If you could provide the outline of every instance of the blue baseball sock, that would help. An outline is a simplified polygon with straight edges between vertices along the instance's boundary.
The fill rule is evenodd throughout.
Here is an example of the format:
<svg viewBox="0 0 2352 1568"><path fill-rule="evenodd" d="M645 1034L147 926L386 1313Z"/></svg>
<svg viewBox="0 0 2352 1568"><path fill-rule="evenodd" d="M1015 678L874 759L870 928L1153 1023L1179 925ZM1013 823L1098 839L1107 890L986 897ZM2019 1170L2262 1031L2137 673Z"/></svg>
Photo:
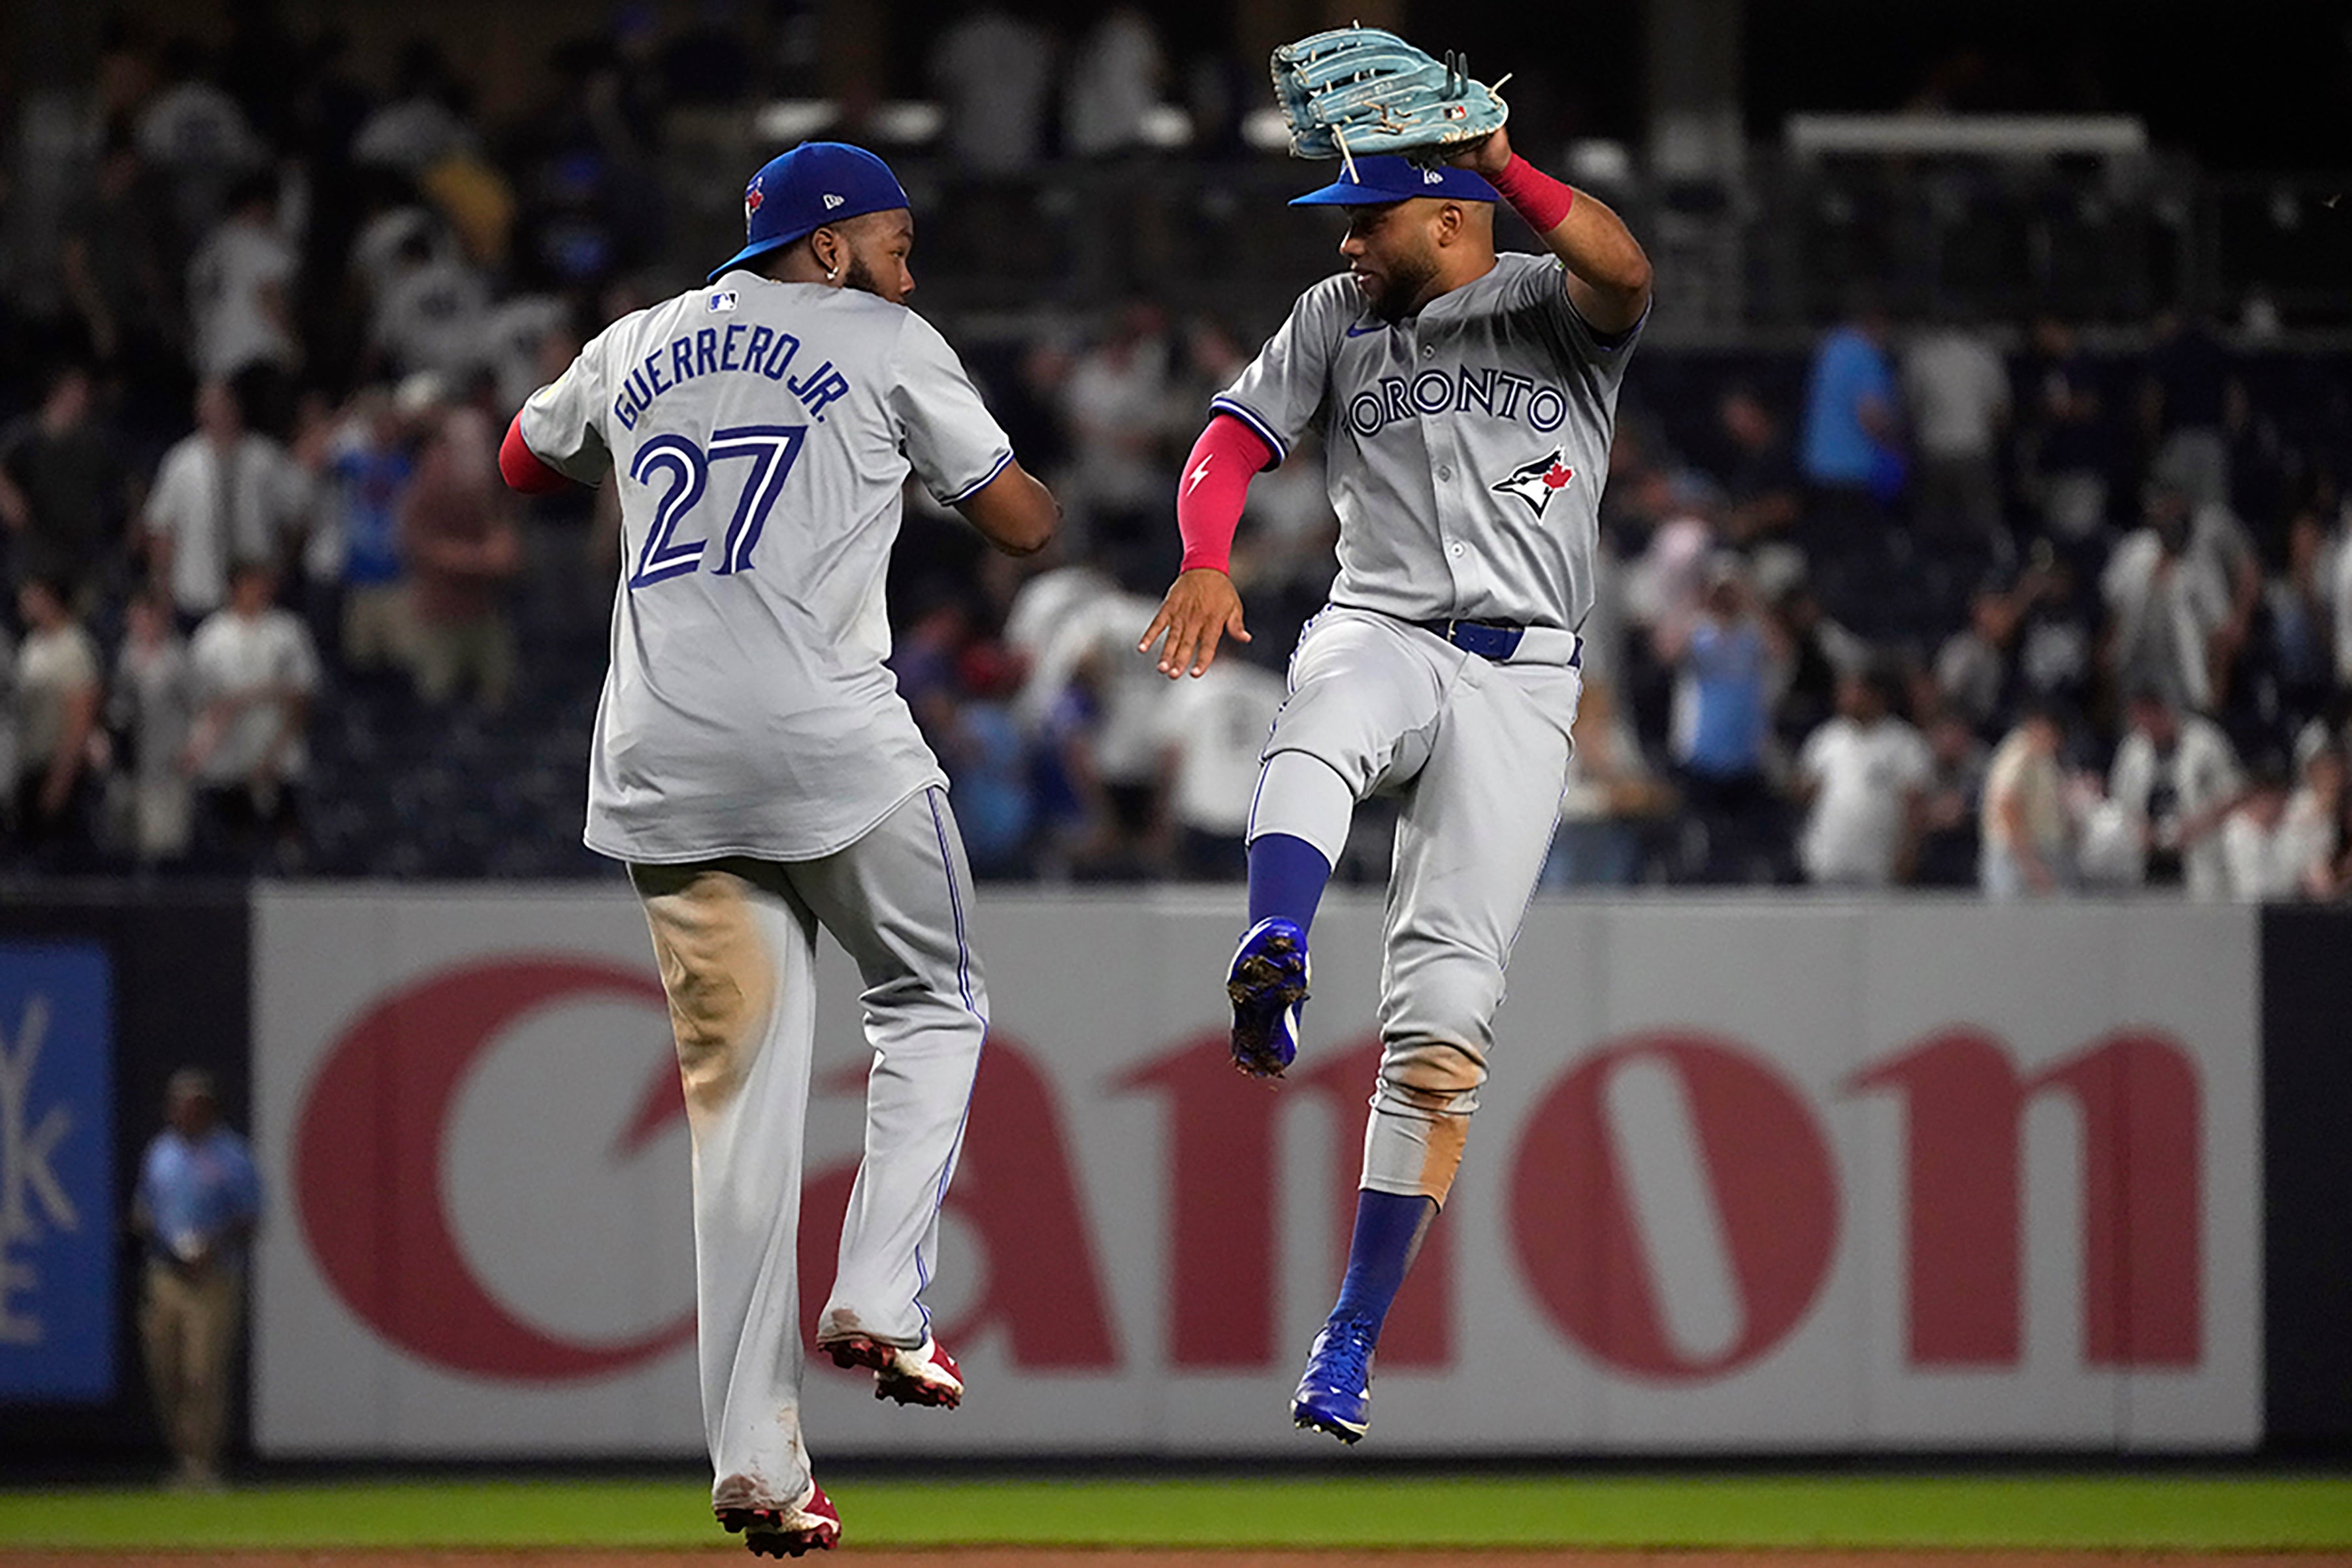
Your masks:
<svg viewBox="0 0 2352 1568"><path fill-rule="evenodd" d="M1280 917L1292 921L1304 931L1310 926L1333 868L1314 845L1293 835L1269 832L1258 837L1248 845L1248 923L1253 927L1266 918Z"/></svg>
<svg viewBox="0 0 2352 1568"><path fill-rule="evenodd" d="M1331 1318L1353 1317L1366 1322L1375 1338L1438 1209L1435 1200L1422 1194L1399 1194L1366 1189L1360 1192L1346 1272Z"/></svg>

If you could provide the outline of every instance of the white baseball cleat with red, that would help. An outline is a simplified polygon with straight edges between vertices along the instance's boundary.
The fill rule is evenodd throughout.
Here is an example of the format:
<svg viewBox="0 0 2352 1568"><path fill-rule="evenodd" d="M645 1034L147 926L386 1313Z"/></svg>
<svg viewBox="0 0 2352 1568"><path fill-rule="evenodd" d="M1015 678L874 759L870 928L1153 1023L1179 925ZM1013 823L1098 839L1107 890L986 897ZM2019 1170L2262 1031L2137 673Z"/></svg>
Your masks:
<svg viewBox="0 0 2352 1568"><path fill-rule="evenodd" d="M903 1405L953 1408L960 1404L964 1385L954 1360L928 1334L919 1345L911 1349L887 1344L859 1333L818 1342L819 1352L827 1353L838 1368L866 1368L876 1373L876 1397L892 1399Z"/></svg>
<svg viewBox="0 0 2352 1568"><path fill-rule="evenodd" d="M813 1550L830 1551L838 1544L842 1530L839 1513L821 1488L812 1480L809 1490L797 1503L781 1508L751 1506L722 1506L714 1510L719 1521L730 1533L741 1533L752 1555L797 1558Z"/></svg>

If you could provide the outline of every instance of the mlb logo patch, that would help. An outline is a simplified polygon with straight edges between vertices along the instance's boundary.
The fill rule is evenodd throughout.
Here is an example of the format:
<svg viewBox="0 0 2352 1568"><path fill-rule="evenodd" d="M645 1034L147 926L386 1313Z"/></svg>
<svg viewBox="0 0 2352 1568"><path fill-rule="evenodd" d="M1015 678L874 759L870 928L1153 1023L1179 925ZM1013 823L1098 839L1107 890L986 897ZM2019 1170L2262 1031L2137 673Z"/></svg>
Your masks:
<svg viewBox="0 0 2352 1568"><path fill-rule="evenodd" d="M734 290L719 290L712 293L707 300L707 310L712 313L733 311L738 306L738 293Z"/></svg>

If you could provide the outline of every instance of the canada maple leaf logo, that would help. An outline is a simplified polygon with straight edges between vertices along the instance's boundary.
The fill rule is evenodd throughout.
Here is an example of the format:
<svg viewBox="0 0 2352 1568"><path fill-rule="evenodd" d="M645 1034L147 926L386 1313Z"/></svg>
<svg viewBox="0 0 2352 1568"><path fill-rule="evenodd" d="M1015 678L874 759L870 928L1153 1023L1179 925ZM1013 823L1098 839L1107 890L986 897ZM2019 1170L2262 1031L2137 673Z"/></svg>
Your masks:
<svg viewBox="0 0 2352 1568"><path fill-rule="evenodd" d="M1552 496L1567 487L1575 478L1574 470L1563 464L1561 449L1555 448L1552 452L1519 467L1490 488L1494 493L1514 496L1527 503L1537 516L1541 517Z"/></svg>
<svg viewBox="0 0 2352 1568"><path fill-rule="evenodd" d="M762 205L764 198L760 177L756 177L747 190L744 200L744 206L747 226Z"/></svg>

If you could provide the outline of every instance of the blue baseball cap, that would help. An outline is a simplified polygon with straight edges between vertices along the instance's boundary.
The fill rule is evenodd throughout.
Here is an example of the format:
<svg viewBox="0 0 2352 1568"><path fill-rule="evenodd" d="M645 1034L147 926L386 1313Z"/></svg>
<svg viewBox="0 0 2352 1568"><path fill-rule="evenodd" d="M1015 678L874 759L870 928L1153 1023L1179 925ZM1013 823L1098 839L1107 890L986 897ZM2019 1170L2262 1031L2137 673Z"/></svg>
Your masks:
<svg viewBox="0 0 2352 1568"><path fill-rule="evenodd" d="M879 157L861 148L840 142L807 142L770 161L749 181L744 196L747 242L741 250L709 275L709 281L761 256L790 245L826 224L871 213L910 207L910 202L889 168Z"/></svg>
<svg viewBox="0 0 2352 1568"><path fill-rule="evenodd" d="M1501 195L1487 181L1469 170L1451 165L1427 166L1399 154L1354 157L1351 167L1343 163L1339 178L1332 184L1292 199L1289 205L1377 205L1420 197L1428 197L1496 203Z"/></svg>

